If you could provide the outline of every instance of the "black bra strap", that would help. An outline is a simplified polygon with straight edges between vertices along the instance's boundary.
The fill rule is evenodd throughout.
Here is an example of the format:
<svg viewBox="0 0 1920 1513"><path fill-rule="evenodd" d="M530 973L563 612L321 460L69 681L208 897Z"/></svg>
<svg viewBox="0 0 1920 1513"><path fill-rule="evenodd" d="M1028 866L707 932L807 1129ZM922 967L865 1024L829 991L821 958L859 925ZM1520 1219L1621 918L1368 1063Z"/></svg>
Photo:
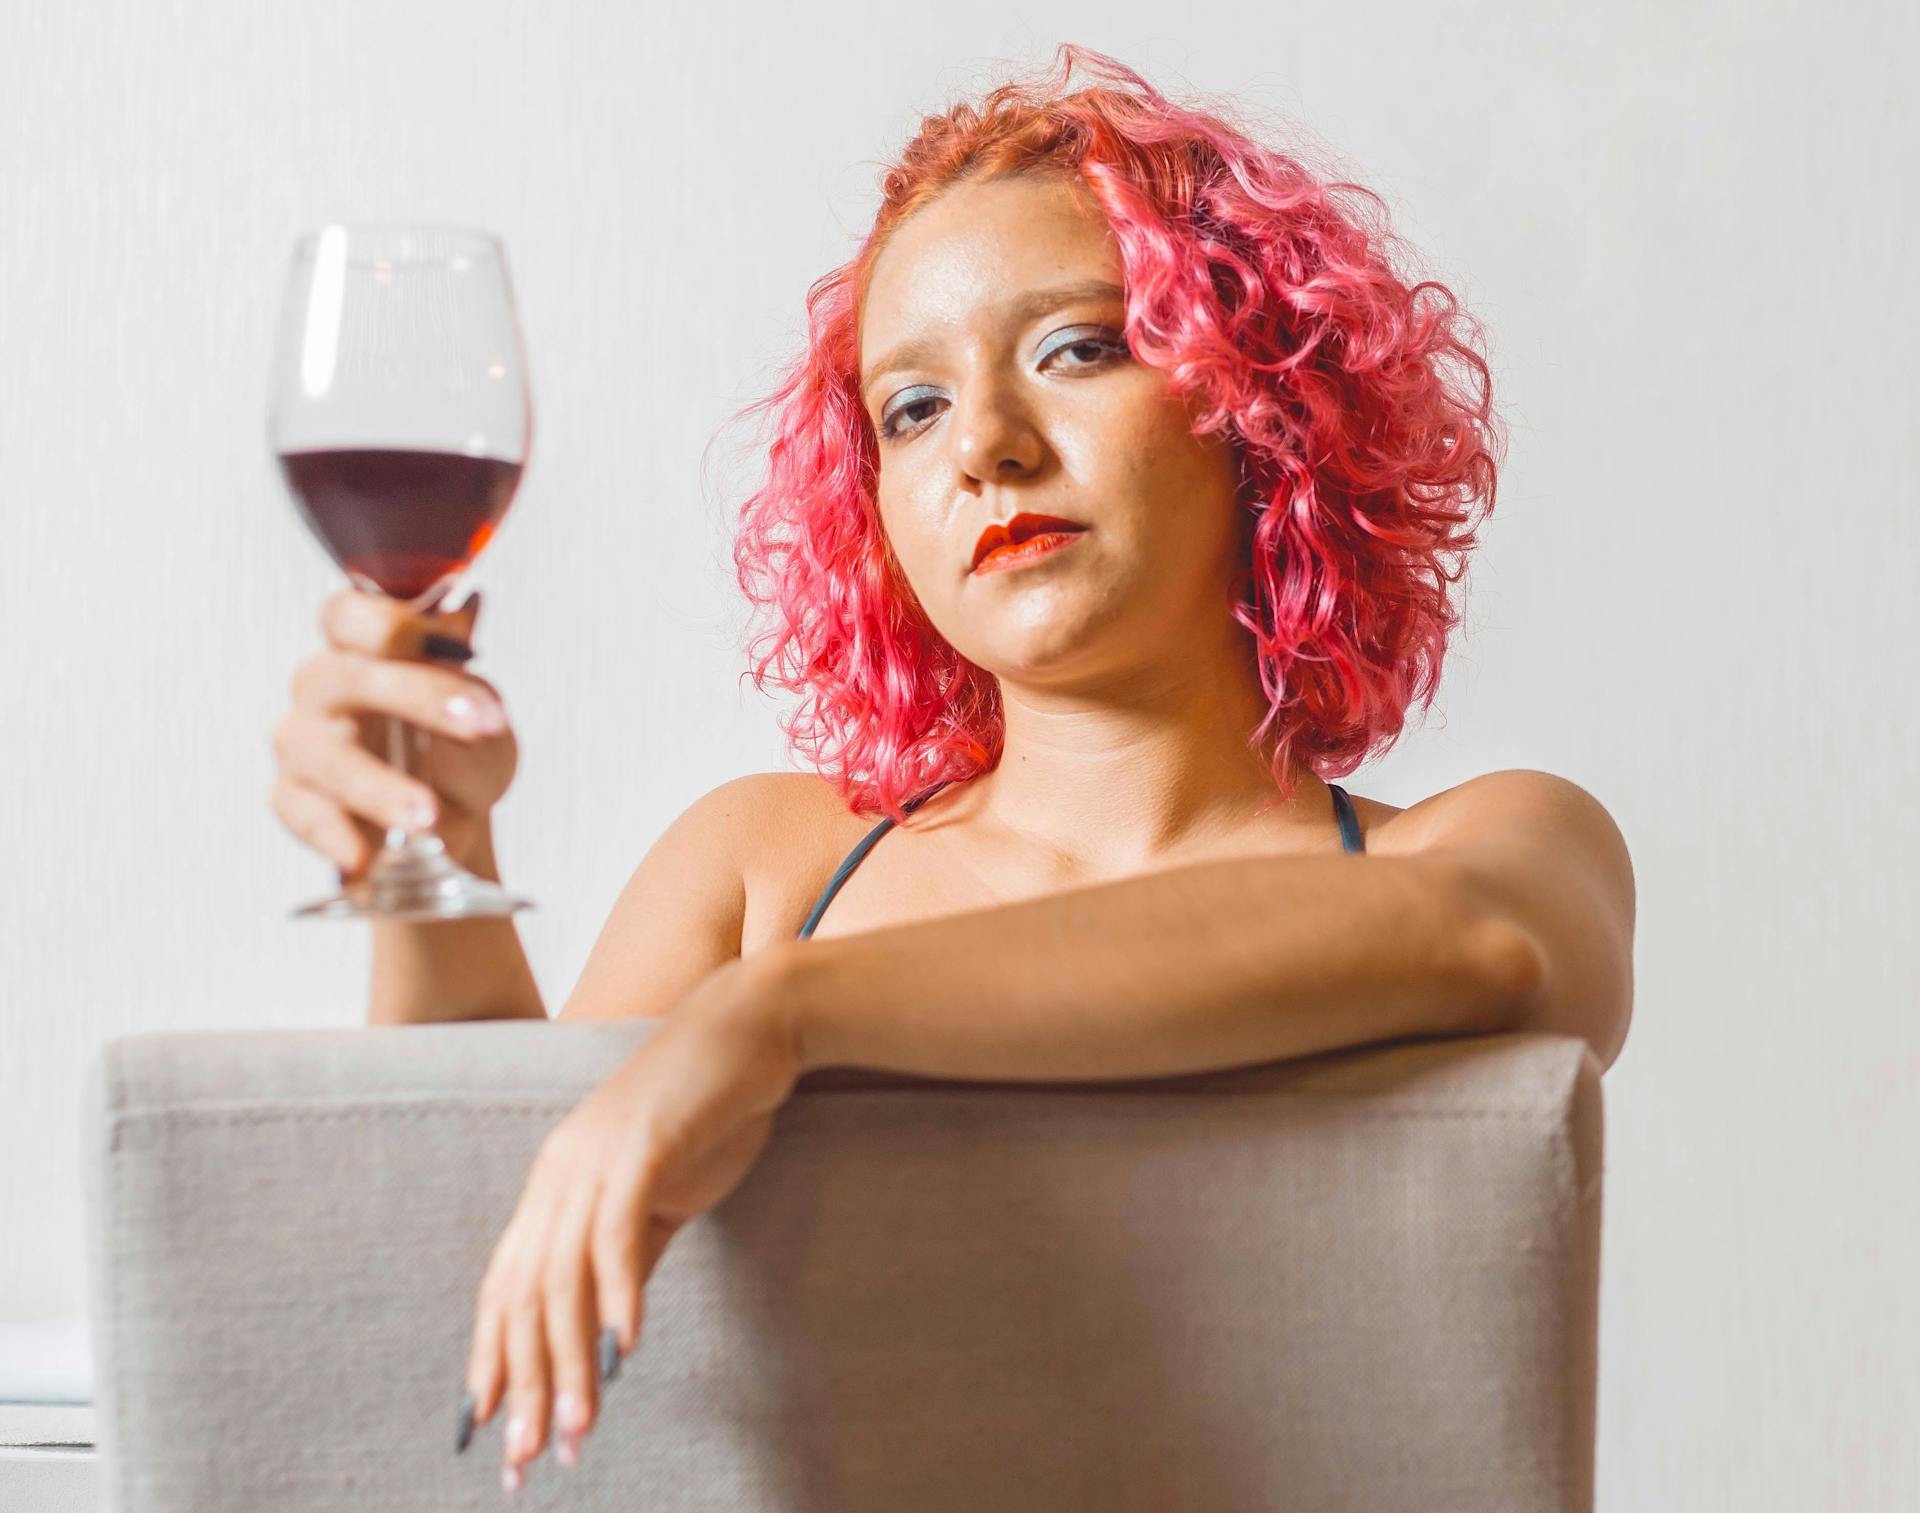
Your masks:
<svg viewBox="0 0 1920 1513"><path fill-rule="evenodd" d="M799 938L810 937L825 909L846 879L886 831L894 826L892 816L885 816L869 831L843 861L821 895L799 933ZM902 805L903 812L910 813L928 801L953 780L949 779Z"/></svg>
<svg viewBox="0 0 1920 1513"><path fill-rule="evenodd" d="M1329 784L1345 850L1349 853L1364 853L1364 840L1353 805L1345 790L1337 784Z"/></svg>

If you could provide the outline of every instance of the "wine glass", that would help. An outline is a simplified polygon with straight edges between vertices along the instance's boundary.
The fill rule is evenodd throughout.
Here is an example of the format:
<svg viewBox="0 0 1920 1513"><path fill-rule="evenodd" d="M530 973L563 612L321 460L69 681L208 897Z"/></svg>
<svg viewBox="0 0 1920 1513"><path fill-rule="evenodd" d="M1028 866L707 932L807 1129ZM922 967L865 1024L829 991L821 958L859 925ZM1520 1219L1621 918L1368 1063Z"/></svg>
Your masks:
<svg viewBox="0 0 1920 1513"><path fill-rule="evenodd" d="M271 380L268 438L295 504L312 533L357 588L405 601L417 613L436 608L494 535L517 490L528 453L532 417L523 351L503 245L485 232L435 226L329 224L297 241L287 277ZM295 908L292 917L367 917L413 921L505 915L532 905L457 864L437 833L393 826L367 874L333 896ZM427 734L389 715L388 759L402 771L417 772Z"/></svg>

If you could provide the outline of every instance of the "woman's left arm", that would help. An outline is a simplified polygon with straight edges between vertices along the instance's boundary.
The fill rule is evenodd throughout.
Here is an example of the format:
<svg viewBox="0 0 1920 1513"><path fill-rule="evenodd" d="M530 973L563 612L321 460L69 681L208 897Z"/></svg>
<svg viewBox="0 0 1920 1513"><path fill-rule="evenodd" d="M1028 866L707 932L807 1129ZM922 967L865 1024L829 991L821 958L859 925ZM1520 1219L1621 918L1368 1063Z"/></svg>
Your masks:
<svg viewBox="0 0 1920 1513"><path fill-rule="evenodd" d="M645 1286L674 1232L734 1190L765 1146L773 1114L808 1068L844 1064L955 1079L1041 1081L1165 1076L1280 1060L1401 1038L1539 1030L1587 1038L1604 1068L1617 1056L1630 1012L1633 885L1624 845L1605 810L1578 786L1542 773L1513 770L1475 779L1426 802L1416 854L1255 858L1206 863L863 934L787 943L715 971L665 1019L645 1045L550 1134L481 1289L460 1442L504 1400L525 1431L507 1444L509 1485L546 1444L551 1401L566 1461L599 1410L592 1340L604 1325L623 1352L637 1344Z"/></svg>
<svg viewBox="0 0 1920 1513"><path fill-rule="evenodd" d="M1400 855L1261 857L1204 863L857 935L782 944L767 964L772 1002L793 1022L803 1067L849 1065L961 1079L1058 1080L1164 1076L1247 1065L1404 1038L1538 1030L1586 1038L1604 1070L1618 1054L1630 1012L1633 882L1624 844L1606 811L1578 785L1544 773L1513 769L1473 779L1402 815L1422 838L1418 852Z"/></svg>

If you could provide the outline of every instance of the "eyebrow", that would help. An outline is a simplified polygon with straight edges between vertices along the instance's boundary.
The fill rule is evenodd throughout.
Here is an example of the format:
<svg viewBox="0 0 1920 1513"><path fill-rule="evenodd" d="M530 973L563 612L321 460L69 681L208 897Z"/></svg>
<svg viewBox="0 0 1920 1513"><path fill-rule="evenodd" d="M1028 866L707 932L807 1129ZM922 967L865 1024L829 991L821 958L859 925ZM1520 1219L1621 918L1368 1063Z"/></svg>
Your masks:
<svg viewBox="0 0 1920 1513"><path fill-rule="evenodd" d="M1100 299L1124 301L1125 289L1105 279L1092 279L1030 292L1008 301L1002 308L1007 317L1023 323L1062 305ZM938 347L929 339L913 339L898 345L883 356L869 374L860 390L864 396L885 373L921 365Z"/></svg>

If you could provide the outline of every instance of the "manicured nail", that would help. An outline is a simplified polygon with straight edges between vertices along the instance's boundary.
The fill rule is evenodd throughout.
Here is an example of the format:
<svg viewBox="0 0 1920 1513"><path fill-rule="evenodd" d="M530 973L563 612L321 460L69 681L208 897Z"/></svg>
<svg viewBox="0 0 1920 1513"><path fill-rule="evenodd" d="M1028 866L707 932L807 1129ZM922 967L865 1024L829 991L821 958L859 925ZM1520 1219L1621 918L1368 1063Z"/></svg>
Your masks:
<svg viewBox="0 0 1920 1513"><path fill-rule="evenodd" d="M561 1433L556 1435L555 1455L560 1466L571 1467L577 1465L579 1458L579 1439L574 1436Z"/></svg>
<svg viewBox="0 0 1920 1513"><path fill-rule="evenodd" d="M469 1390L463 1397L460 1410L456 1442L456 1454L462 1453L469 1445L473 1436L476 1405L473 1393Z"/></svg>
<svg viewBox="0 0 1920 1513"><path fill-rule="evenodd" d="M604 1383L611 1382L617 1377L621 1364L617 1331L611 1327L607 1327L600 1333L598 1345L600 1379Z"/></svg>
<svg viewBox="0 0 1920 1513"><path fill-rule="evenodd" d="M524 1452L531 1437L530 1427L525 1418L517 1413L509 1417L504 1434L504 1453L509 1460L518 1460Z"/></svg>
<svg viewBox="0 0 1920 1513"><path fill-rule="evenodd" d="M423 831L431 828L435 822L436 816L434 806L425 800L415 800L408 803L402 813L402 826L410 831Z"/></svg>
<svg viewBox="0 0 1920 1513"><path fill-rule="evenodd" d="M432 632L423 638L422 646L426 657L463 663L473 658L474 652L470 646L456 638Z"/></svg>
<svg viewBox="0 0 1920 1513"><path fill-rule="evenodd" d="M506 728L506 717L503 709L493 700L456 693L448 698L445 707L450 718L463 729L469 732L497 734Z"/></svg>
<svg viewBox="0 0 1920 1513"><path fill-rule="evenodd" d="M517 1493L524 1483L524 1471L518 1465L508 1464L503 1467L501 1479L503 1490L510 1494Z"/></svg>

